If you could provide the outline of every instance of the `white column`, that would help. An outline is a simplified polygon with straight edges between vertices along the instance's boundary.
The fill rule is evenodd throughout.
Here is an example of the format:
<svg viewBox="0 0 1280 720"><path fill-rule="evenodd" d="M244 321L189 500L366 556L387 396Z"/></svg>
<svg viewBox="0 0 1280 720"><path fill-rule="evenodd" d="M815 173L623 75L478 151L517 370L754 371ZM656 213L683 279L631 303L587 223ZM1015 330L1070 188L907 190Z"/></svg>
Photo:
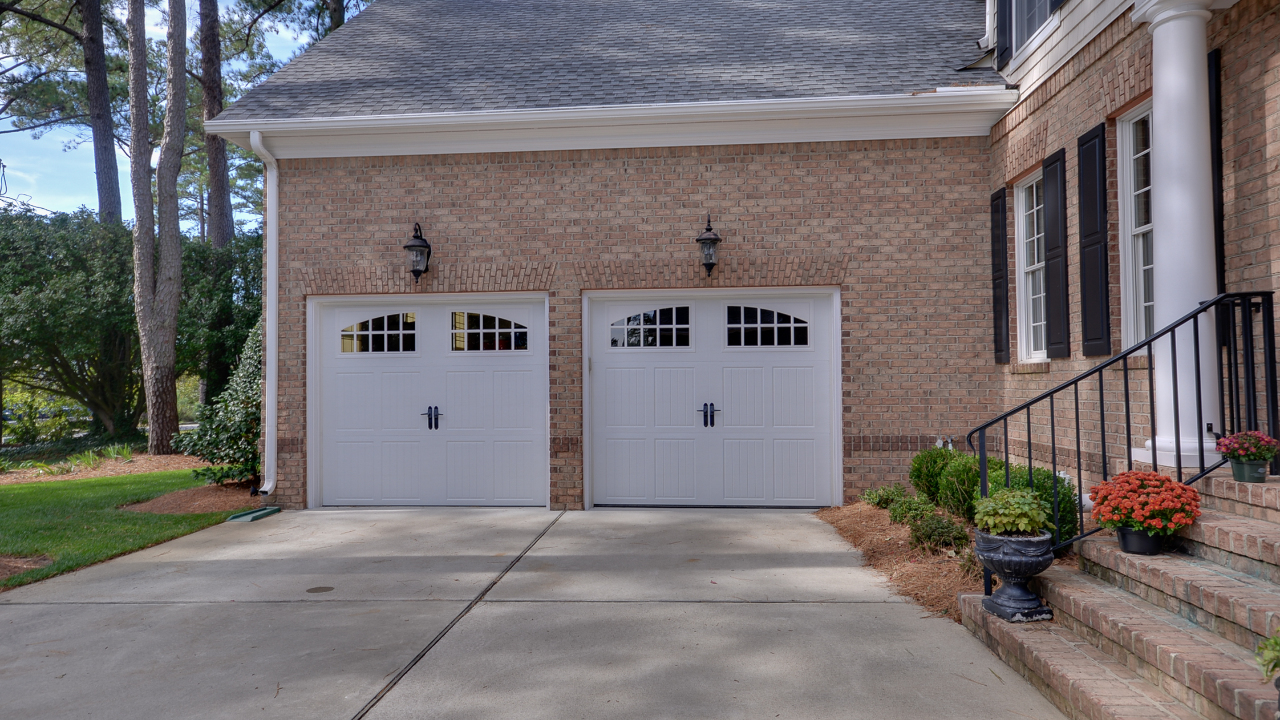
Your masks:
<svg viewBox="0 0 1280 720"><path fill-rule="evenodd" d="M1213 0L1139 0L1134 9L1134 21L1148 22L1152 40L1153 103L1152 124L1152 195L1154 226L1154 307L1156 328L1166 327L1217 294L1206 29ZM1218 431L1218 398L1212 320L1207 313L1200 321L1202 422L1197 426L1193 339L1190 325L1177 333L1178 423L1174 417L1173 358L1167 339L1156 342L1154 371L1157 409L1155 447L1161 467L1174 465L1175 437L1180 437L1184 467L1198 464L1198 443L1206 444L1206 463L1214 441L1205 432L1204 423L1213 422Z"/></svg>

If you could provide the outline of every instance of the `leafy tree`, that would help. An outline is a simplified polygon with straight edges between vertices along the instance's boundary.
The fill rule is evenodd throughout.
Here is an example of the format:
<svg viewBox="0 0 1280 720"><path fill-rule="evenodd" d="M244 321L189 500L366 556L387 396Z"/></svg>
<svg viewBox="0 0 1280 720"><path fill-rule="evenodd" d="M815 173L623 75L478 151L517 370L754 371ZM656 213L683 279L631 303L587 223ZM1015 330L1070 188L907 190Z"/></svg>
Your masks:
<svg viewBox="0 0 1280 720"><path fill-rule="evenodd" d="M93 416L93 432L124 436L135 431L143 406L140 352L131 299L132 268L129 233L120 225L99 223L89 211L43 217L27 210L0 210L0 339L0 356L7 356L11 364L5 375L10 381L69 399L88 407Z"/></svg>
<svg viewBox="0 0 1280 720"><path fill-rule="evenodd" d="M110 49L118 46L119 33L104 33L104 24L118 29L108 5L99 0L0 0L0 120L11 120L15 128L1 132L36 131L60 125L89 129L94 152L100 218L107 223L121 223L122 210L115 151L116 136L113 100L122 96L122 62Z"/></svg>
<svg viewBox="0 0 1280 720"><path fill-rule="evenodd" d="M262 237L260 232L235 236L227 247L219 248L194 239L187 241L183 255L184 274L182 307L179 314L177 362L179 376L191 372L200 376L205 382L204 397L210 400L223 392L237 361L237 355L261 314Z"/></svg>

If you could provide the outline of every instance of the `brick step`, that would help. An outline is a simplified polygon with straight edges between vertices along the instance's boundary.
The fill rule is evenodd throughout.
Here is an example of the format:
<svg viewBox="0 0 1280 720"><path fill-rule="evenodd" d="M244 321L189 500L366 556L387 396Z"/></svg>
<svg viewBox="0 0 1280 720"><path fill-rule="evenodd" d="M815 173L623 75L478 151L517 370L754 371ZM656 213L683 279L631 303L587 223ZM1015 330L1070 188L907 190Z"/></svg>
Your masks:
<svg viewBox="0 0 1280 720"><path fill-rule="evenodd" d="M1239 483L1232 481L1229 469L1221 469L1194 484L1202 495L1202 509L1231 513L1253 519L1276 523L1280 523L1280 478L1264 483Z"/></svg>
<svg viewBox="0 0 1280 720"><path fill-rule="evenodd" d="M1179 554L1146 556L1123 553L1114 538L1091 538L1080 542L1076 548L1085 571L1162 609L1180 616L1253 653L1259 641L1280 629L1280 586L1202 559Z"/></svg>
<svg viewBox="0 0 1280 720"><path fill-rule="evenodd" d="M1179 532L1184 550L1192 555L1273 583L1280 584L1280 524L1213 510L1204 510L1195 523Z"/></svg>
<svg viewBox="0 0 1280 720"><path fill-rule="evenodd" d="M1023 676L1068 717L1074 720L1204 720L1203 716L1196 713L1170 695L1061 625L1049 622L1022 624L1011 624L987 613L981 606L982 594L961 594L959 598L962 621L967 628L1013 669Z"/></svg>
<svg viewBox="0 0 1280 720"><path fill-rule="evenodd" d="M1055 566L1036 578L1035 588L1054 609L1056 621L1208 719L1275 720L1276 690L1261 683L1262 676L1251 654L1240 646L1081 571Z"/></svg>

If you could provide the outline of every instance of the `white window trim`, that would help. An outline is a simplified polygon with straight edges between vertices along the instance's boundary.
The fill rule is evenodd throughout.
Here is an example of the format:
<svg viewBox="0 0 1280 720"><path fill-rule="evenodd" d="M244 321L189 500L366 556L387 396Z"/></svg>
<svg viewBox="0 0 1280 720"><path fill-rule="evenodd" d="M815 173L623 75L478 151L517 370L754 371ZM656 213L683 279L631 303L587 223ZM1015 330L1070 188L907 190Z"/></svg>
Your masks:
<svg viewBox="0 0 1280 720"><path fill-rule="evenodd" d="M1024 243L1026 234L1024 189L1043 179L1043 171L1037 171L1014 186L1013 192L1014 198L1015 228L1014 239L1016 263L1015 288L1017 307L1017 333L1019 362L1048 362L1047 339L1045 349L1037 352L1032 349L1031 330L1030 291L1025 279L1026 261Z"/></svg>
<svg viewBox="0 0 1280 720"><path fill-rule="evenodd" d="M1001 72L1007 76L1016 72L1024 62L1030 58L1061 25L1061 9L1051 13L1045 23L1019 48L1015 51L1008 64Z"/></svg>
<svg viewBox="0 0 1280 720"><path fill-rule="evenodd" d="M1133 178L1130 164L1132 143L1130 127L1133 121L1152 112L1152 102L1148 101L1117 119L1116 126L1119 221L1122 343L1126 349L1141 341L1138 314L1141 308L1138 302L1139 292L1137 259L1132 240L1134 228L1134 220L1131 199L1133 188ZM1154 217L1152 225L1154 235Z"/></svg>

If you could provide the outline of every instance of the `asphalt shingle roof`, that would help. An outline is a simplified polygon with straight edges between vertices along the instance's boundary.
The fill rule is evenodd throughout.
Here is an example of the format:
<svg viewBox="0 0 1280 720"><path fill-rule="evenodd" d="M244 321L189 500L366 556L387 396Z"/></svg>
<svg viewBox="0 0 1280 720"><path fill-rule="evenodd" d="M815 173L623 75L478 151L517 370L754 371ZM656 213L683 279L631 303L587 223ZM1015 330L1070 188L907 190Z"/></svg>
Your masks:
<svg viewBox="0 0 1280 720"><path fill-rule="evenodd" d="M291 119L470 111L895 94L949 86L1002 84L994 70L957 71L980 55L975 43L984 33L984 0L379 0L228 108L219 120Z"/></svg>

